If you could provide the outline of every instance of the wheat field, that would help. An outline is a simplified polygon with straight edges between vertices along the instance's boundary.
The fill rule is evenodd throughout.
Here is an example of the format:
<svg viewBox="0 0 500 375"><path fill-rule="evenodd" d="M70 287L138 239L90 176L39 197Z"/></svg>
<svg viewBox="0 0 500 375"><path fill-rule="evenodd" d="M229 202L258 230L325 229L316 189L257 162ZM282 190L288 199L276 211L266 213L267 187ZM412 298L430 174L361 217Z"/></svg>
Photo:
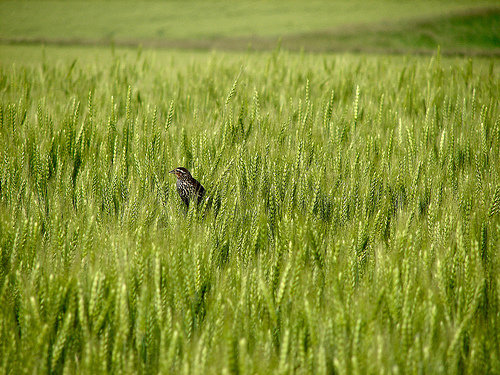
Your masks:
<svg viewBox="0 0 500 375"><path fill-rule="evenodd" d="M77 58L59 58L55 47L45 49L40 59L24 63L0 63L0 373L249 374L500 374L500 258L500 93L498 59L429 57L298 54L277 50L266 53L207 53L106 50L93 59L82 57L87 52L67 49ZM203 205L185 210L175 190L175 179L166 172L184 165L208 190Z"/></svg>

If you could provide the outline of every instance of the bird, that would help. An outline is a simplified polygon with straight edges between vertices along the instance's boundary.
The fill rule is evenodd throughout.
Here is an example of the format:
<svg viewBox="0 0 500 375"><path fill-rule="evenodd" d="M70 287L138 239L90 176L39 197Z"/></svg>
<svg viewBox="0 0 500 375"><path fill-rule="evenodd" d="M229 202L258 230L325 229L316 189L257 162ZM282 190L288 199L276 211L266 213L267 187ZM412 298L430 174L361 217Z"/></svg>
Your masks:
<svg viewBox="0 0 500 375"><path fill-rule="evenodd" d="M186 168L182 167L179 167L169 172L174 174L177 178L176 185L177 191L183 202L189 207L190 200L193 198L197 198L197 205L201 202L205 194L205 189L200 182L193 178L190 172Z"/></svg>

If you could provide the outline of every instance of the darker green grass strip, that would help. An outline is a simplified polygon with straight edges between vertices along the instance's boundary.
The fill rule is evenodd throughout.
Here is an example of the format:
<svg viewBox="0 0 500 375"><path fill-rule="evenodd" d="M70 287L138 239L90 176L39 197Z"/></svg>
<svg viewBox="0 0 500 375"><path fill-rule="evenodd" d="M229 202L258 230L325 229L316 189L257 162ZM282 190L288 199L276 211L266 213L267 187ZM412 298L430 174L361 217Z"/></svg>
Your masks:
<svg viewBox="0 0 500 375"><path fill-rule="evenodd" d="M434 51L439 45L444 53L453 54L471 54L500 55L500 8L481 8L425 19L416 20L409 23L398 23L390 25L359 25L346 30L333 30L283 37L283 47L290 49L302 49L316 51L335 51L339 50L383 52L419 52Z"/></svg>

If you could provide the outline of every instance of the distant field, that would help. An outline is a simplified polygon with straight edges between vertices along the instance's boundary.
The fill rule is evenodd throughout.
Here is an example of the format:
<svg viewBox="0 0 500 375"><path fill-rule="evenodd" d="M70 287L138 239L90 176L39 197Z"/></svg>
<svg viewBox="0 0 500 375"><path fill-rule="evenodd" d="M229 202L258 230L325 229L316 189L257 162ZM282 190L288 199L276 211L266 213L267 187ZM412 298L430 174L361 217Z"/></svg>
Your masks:
<svg viewBox="0 0 500 375"><path fill-rule="evenodd" d="M300 1L193 1L0 1L0 42L9 43L104 44L157 46L162 47L244 50L248 48L261 49L274 49L280 39L283 47L296 50L327 51L349 50L402 52L409 51L434 51L439 44L444 52L494 54L500 53L500 9L496 1L407 1L380 0L376 1L326 1L322 0Z"/></svg>
<svg viewBox="0 0 500 375"><path fill-rule="evenodd" d="M500 83L497 58L424 57L353 54L306 54L275 50L271 52L181 52L115 48L2 45L0 64L0 373L5 374L341 374L497 374L500 367ZM207 189L207 200L199 207L183 208L170 170L178 166L188 167Z"/></svg>

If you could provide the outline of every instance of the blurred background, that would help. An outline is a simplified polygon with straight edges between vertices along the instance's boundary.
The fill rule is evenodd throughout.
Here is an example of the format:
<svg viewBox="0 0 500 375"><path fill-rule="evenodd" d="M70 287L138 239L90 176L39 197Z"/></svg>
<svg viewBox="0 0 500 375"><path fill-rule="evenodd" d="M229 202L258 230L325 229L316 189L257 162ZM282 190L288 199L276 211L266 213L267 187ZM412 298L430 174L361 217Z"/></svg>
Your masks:
<svg viewBox="0 0 500 375"><path fill-rule="evenodd" d="M103 1L95 0L39 1L0 1L0 44L118 45L186 49L247 50L265 50L279 48L317 52L334 52L343 51L387 53L433 53L439 45L443 54L500 55L500 1L428 0L343 0L235 1L206 0L146 1Z"/></svg>

